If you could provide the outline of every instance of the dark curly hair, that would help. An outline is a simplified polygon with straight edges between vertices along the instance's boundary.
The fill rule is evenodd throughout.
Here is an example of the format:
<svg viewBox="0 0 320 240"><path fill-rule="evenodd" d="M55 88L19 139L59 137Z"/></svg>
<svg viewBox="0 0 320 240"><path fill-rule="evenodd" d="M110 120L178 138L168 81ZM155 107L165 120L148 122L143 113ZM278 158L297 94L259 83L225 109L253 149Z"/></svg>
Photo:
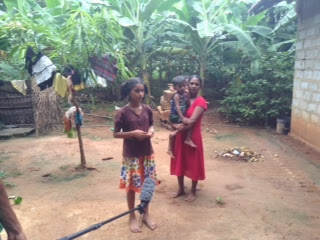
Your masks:
<svg viewBox="0 0 320 240"><path fill-rule="evenodd" d="M131 78L127 81L121 85L120 93L121 97L122 100L126 98L130 93L133 88L138 84L142 84L144 86L144 90L145 94L148 94L148 90L147 86L146 86L141 78L137 77L132 77L134 78Z"/></svg>

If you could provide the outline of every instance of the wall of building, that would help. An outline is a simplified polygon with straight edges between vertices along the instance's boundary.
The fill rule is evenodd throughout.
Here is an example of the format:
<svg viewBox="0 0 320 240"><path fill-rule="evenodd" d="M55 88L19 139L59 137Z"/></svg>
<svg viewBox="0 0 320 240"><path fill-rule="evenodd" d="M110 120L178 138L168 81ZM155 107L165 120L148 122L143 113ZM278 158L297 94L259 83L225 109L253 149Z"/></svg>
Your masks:
<svg viewBox="0 0 320 240"><path fill-rule="evenodd" d="M299 18L298 33L298 37L296 45L296 57L294 81L292 110L291 131L291 135L305 142L320 151L320 0L309 0L307 1L297 1L297 11Z"/></svg>

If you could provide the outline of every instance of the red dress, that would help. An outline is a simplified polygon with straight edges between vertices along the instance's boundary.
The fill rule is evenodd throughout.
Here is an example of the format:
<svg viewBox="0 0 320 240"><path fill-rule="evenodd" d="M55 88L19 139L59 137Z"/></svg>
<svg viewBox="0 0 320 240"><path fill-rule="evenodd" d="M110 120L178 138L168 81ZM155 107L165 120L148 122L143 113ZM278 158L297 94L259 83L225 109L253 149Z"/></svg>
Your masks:
<svg viewBox="0 0 320 240"><path fill-rule="evenodd" d="M192 130L192 135L191 137L193 141L197 146L197 148L194 148L184 143L186 136L186 131L178 134L176 137L175 142L173 147L173 151L175 158L171 158L171 175L181 176L185 176L193 180L204 180L205 178L204 155L202 138L201 131L201 123L202 115L200 117L193 127ZM207 110L207 105L206 101L203 97L199 96L195 100L191 106L187 110L185 114L187 118L191 117L196 107L199 106Z"/></svg>

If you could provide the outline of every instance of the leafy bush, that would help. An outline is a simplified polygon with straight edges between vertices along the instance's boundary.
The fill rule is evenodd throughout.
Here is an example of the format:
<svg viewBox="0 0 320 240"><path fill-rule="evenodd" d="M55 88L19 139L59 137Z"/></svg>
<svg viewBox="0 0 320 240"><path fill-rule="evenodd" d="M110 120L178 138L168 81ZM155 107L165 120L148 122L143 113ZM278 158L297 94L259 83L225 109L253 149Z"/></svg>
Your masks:
<svg viewBox="0 0 320 240"><path fill-rule="evenodd" d="M289 53L268 52L261 60L261 73L255 76L251 76L249 67L242 69L237 73L234 73L234 78L226 92L226 98L221 102L223 106L219 109L227 118L230 121L242 124L264 124L267 126L274 124L277 117L286 117L290 116L291 110L293 78L294 55Z"/></svg>

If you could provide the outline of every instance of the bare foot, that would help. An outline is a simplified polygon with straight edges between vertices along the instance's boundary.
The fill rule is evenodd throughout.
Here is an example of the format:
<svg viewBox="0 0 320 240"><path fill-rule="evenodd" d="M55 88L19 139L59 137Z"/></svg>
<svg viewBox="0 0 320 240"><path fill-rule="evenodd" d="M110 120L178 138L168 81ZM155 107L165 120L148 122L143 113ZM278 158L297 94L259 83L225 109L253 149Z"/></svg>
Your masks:
<svg viewBox="0 0 320 240"><path fill-rule="evenodd" d="M175 158L174 154L173 154L172 150L169 149L165 152L170 155L171 158Z"/></svg>
<svg viewBox="0 0 320 240"><path fill-rule="evenodd" d="M183 142L186 144L194 148L197 148L197 144L196 146L195 144L191 139L187 139Z"/></svg>
<svg viewBox="0 0 320 240"><path fill-rule="evenodd" d="M141 230L139 226L139 224L136 218L136 216L129 216L129 223L130 231L134 233L142 232L141 231Z"/></svg>
<svg viewBox="0 0 320 240"><path fill-rule="evenodd" d="M171 196L174 198L176 198L180 196L185 195L185 191L183 190L179 190Z"/></svg>
<svg viewBox="0 0 320 240"><path fill-rule="evenodd" d="M151 219L148 213L146 214L144 214L143 217L142 221L145 223L148 228L152 230L156 229L157 226L155 222L152 220Z"/></svg>
<svg viewBox="0 0 320 240"><path fill-rule="evenodd" d="M189 202L193 202L196 198L196 193L192 191L188 194L188 195L186 199L185 200Z"/></svg>

